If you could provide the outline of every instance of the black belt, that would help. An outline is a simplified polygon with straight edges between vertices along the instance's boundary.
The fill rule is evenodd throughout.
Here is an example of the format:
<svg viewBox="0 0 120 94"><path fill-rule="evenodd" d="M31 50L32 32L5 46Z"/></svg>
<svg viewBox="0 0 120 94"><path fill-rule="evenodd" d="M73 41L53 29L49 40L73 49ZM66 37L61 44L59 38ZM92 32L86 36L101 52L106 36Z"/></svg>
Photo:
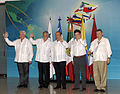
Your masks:
<svg viewBox="0 0 120 94"><path fill-rule="evenodd" d="M80 58L86 56L86 53L85 55L79 56L73 56L76 58Z"/></svg>

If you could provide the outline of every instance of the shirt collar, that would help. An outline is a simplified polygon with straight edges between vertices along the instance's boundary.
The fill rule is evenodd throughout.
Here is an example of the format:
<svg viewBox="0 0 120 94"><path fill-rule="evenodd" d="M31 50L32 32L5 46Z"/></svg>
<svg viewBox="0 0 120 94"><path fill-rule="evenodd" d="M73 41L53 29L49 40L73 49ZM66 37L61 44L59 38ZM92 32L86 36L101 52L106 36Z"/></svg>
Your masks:
<svg viewBox="0 0 120 94"><path fill-rule="evenodd" d="M78 42L82 40L81 38L77 41L75 38L75 42Z"/></svg>
<svg viewBox="0 0 120 94"><path fill-rule="evenodd" d="M21 38L20 40L21 44L22 43L26 40L26 37L21 41Z"/></svg>
<svg viewBox="0 0 120 94"><path fill-rule="evenodd" d="M42 42L44 43L46 43L50 40L48 38L45 42L42 38Z"/></svg>
<svg viewBox="0 0 120 94"><path fill-rule="evenodd" d="M61 43L61 42L56 40L56 43Z"/></svg>
<svg viewBox="0 0 120 94"><path fill-rule="evenodd" d="M98 41L100 41L100 43L103 39L103 38L102 36L101 40L98 40L98 37L97 40Z"/></svg>

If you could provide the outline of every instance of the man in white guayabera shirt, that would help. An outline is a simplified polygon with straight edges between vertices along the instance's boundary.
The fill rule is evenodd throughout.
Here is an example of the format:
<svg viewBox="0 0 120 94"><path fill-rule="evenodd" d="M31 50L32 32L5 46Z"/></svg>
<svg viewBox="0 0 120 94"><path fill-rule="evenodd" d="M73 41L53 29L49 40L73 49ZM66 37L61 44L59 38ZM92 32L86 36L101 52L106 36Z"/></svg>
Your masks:
<svg viewBox="0 0 120 94"><path fill-rule="evenodd" d="M101 29L99 29L96 31L97 37L91 44L88 54L93 54L93 70L95 83L96 87L95 92L102 91L100 92L105 92L107 84L107 64L111 63L110 62L111 55L112 53L109 41L108 39L103 37L103 33Z"/></svg>
<svg viewBox="0 0 120 94"><path fill-rule="evenodd" d="M29 77L29 64L33 63L32 62L33 54L33 50L32 45L28 39L26 37L26 32L24 31L20 31L20 39L18 39L14 41L10 41L8 38L8 33L7 31L4 35L5 40L9 46L14 46L15 48L16 55L15 57L15 61L17 64L18 69L19 73L19 85L16 87L20 88L23 87L27 88L28 87Z"/></svg>
<svg viewBox="0 0 120 94"><path fill-rule="evenodd" d="M84 41L81 37L81 31L77 29L74 31L75 40L73 40L73 42L71 44L71 56L73 60L74 66L75 81L74 87L73 90L76 90L80 88L80 74L81 72L82 87L81 91L85 91L86 89L86 63L87 65L86 58L86 48L87 44L85 39Z"/></svg>
<svg viewBox="0 0 120 94"><path fill-rule="evenodd" d="M34 36L34 35L32 32L30 36L31 37L30 40L32 44L37 46L37 48L36 59L35 59L38 63L39 77L39 88L44 88L42 87L47 88L48 88L50 75L49 72L50 74L50 69L49 65L50 67L51 53L51 49L52 43L48 37L49 37L49 35L47 31L44 31L43 34L43 38L34 40L32 39Z"/></svg>
<svg viewBox="0 0 120 94"><path fill-rule="evenodd" d="M56 33L56 42L55 40L53 44L52 55L52 59L55 70L56 75L57 85L54 89L58 89L61 88L61 82L62 84L62 88L65 89L66 89L66 68L65 70L66 62L66 54L67 56L66 52L66 48L68 48L68 43L67 42L63 40L62 35L62 33L58 31Z"/></svg>

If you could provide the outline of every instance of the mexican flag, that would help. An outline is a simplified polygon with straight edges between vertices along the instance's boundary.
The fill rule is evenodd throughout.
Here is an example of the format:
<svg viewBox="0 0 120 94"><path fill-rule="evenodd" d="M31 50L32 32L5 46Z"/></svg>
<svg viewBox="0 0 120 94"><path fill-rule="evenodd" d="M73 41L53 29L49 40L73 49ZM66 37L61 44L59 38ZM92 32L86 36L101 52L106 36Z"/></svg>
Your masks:
<svg viewBox="0 0 120 94"><path fill-rule="evenodd" d="M66 71L66 75L70 77L71 81L74 81L74 67L72 63L72 59L70 55L70 47L71 43L73 40L73 25L71 21L73 20L69 20L72 18L69 18L68 27L67 41L69 45L69 48L67 50L67 58Z"/></svg>

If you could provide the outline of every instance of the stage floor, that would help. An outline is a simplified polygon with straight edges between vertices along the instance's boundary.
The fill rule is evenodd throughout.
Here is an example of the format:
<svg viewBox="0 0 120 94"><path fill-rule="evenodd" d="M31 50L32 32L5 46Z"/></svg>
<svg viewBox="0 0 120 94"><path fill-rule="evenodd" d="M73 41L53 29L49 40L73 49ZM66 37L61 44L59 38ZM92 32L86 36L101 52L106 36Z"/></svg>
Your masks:
<svg viewBox="0 0 120 94"><path fill-rule="evenodd" d="M56 83L55 82L51 82L48 89L42 88L44 89L39 89L38 86L38 79L36 78L31 78L30 80L30 84L28 88L23 88L17 89L18 82L18 78L8 78L6 79L0 79L0 94L120 94L120 80L108 80L107 83L107 91L104 93L99 92L97 93L94 92L95 87L94 84L87 84L87 90L83 92L82 92L79 90L77 90L73 91L72 89L74 85L74 83L67 83L67 89L65 90L61 89L57 90L52 89L56 86Z"/></svg>

